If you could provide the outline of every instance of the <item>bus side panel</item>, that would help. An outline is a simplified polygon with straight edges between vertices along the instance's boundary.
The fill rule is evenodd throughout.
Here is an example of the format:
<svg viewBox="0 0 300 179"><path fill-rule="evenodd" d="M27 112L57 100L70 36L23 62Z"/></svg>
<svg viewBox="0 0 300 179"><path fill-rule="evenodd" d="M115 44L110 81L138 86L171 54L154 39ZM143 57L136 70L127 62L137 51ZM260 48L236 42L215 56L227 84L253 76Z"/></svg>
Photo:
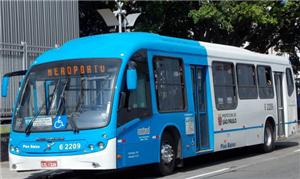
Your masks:
<svg viewBox="0 0 300 179"><path fill-rule="evenodd" d="M191 157L198 154L202 154L210 152L213 152L214 146L214 135L213 113L211 91L210 87L211 83L210 79L211 79L207 64L201 64L201 65L192 63L194 64L185 64L185 70L186 94L187 98L188 110L184 116L182 124L176 124L180 126L185 126L180 130L182 141L182 154L183 158ZM194 85L192 80L191 71L191 66L200 67L206 72L205 76L206 90L206 109L208 121L208 132L207 134L209 138L209 144L208 149L201 153L201 150L197 151L196 140L197 134L196 126L198 125L195 118L196 113L195 110L195 103L193 93ZM195 62L199 61L199 57L202 62L204 57L206 62L207 60L205 56L196 56L194 57L190 56L184 58L185 62L190 62L191 58ZM189 121L192 120L194 125L193 128L194 132L188 131L189 127Z"/></svg>
<svg viewBox="0 0 300 179"><path fill-rule="evenodd" d="M159 149L159 138L153 129L151 125L151 120L153 120L153 117L149 118L141 119L135 119L125 125L118 128L117 135L118 136L117 143L117 168L120 168L140 165L145 164L158 162L157 158Z"/></svg>
<svg viewBox="0 0 300 179"><path fill-rule="evenodd" d="M274 122L276 120L275 115L276 117L276 104L275 97L272 99L265 99L243 100L239 100L239 108L238 106L239 116L243 119L244 123L243 124L244 132L246 143L245 145L248 146L253 145L260 144L264 142L264 131L265 123L268 117L274 118ZM248 109L251 108L251 110Z"/></svg>
<svg viewBox="0 0 300 179"><path fill-rule="evenodd" d="M165 129L168 127L175 127L178 131L180 135L182 143L181 148L182 146L182 158L191 157L191 156L195 156L196 152L195 134L187 134L186 131L186 122L185 124L186 119L190 119L192 118L194 122L195 117L191 114L181 113L182 112L178 113L173 113L159 114L154 117L152 121L152 125L154 129L154 134L158 134L161 138ZM159 161L159 154L158 152L157 160ZM160 145L159 144L157 149L159 152L159 149Z"/></svg>
<svg viewBox="0 0 300 179"><path fill-rule="evenodd" d="M182 158L190 157L196 155L196 137L195 139L196 131L191 132L186 130L191 123L195 124L195 117L193 101L193 90L192 81L190 68L189 64L193 64L198 65L207 66L207 61L205 56L199 56L188 54L169 53L162 51L149 51L148 56L149 60L150 60L149 64L151 87L151 94L152 101L153 117L151 121L151 132L154 132L153 135L159 135L160 138L163 133L165 128L169 126L176 127L181 137L181 142ZM173 112L168 113L166 112L159 112L157 108L156 90L155 89L153 69L153 56L164 56L178 58L182 58L184 65L184 78L186 93L185 92L186 100L186 107L185 111ZM157 162L159 162L159 150L160 144L154 149L153 150L157 151ZM212 139L212 135L210 138Z"/></svg>
<svg viewBox="0 0 300 179"><path fill-rule="evenodd" d="M182 158L185 158L195 156L197 151L196 150L196 124L194 100L195 100L193 94L193 87L192 74L190 66L188 63L199 61L199 57L197 56L186 56L186 55L182 57L184 61L184 72L185 82L186 96L187 110L180 120L169 121L168 123L169 127L171 125L181 126L178 129L181 136L182 146ZM192 130L188 130L191 129L192 127Z"/></svg>
<svg viewBox="0 0 300 179"><path fill-rule="evenodd" d="M207 66L206 75L206 80L207 98L207 110L209 122L209 126L210 148L213 152L215 148L214 147L215 139L214 130L214 121L213 106L214 97L213 92L213 87L212 89L213 83L213 77L211 71L211 66Z"/></svg>
<svg viewBox="0 0 300 179"><path fill-rule="evenodd" d="M244 146L246 142L244 139L244 133L245 133L242 127L243 125L243 120L241 119L239 114L238 114L236 109L230 110L217 110L215 100L215 94L214 83L212 65L212 61L224 61L224 59L219 59L208 55L209 67L210 65L209 72L209 76L211 77L210 81L211 85L210 86L212 102L213 118L214 140L214 151L219 151Z"/></svg>
<svg viewBox="0 0 300 179"><path fill-rule="evenodd" d="M180 134L181 139L182 143L182 158L190 157L195 156L196 152L195 143L195 135L186 135L185 130L186 124L184 119L194 118L193 114L187 114L180 112L181 113L176 113L154 114L151 118L142 120L138 119L133 120L129 125L123 126L120 128L118 128L117 153L117 168L121 168L140 165L144 164L157 163L160 161L160 142L165 128L172 126L176 128Z"/></svg>
<svg viewBox="0 0 300 179"><path fill-rule="evenodd" d="M284 86L283 88L285 101L284 102L288 105L285 105L286 116L285 117L285 129L287 129L285 134L286 136L287 137L292 135L296 133L297 131L297 109L296 92L296 88L294 84L294 89L292 94L289 97L288 93L287 78L286 69L285 71L285 75L283 75L283 82ZM289 68L288 66L287 68Z"/></svg>
<svg viewBox="0 0 300 179"><path fill-rule="evenodd" d="M275 112L276 114L275 107L276 103L275 103L274 99L268 100L250 99L244 100L240 100L238 96L238 90L236 87L237 99L237 104L236 108L228 110L218 110L216 107L214 90L213 79L211 81L212 85L211 85L214 114L214 121L215 151L225 150L245 146L258 144L263 142L263 135L264 131L263 129L266 118L270 114L274 116ZM225 59L220 59L208 56L209 61L221 61L230 62L234 64L234 72L236 68L236 63L240 63L237 61L232 61ZM271 103L274 107L273 111L268 111L264 110L265 103L267 104ZM212 68L210 68L210 76L213 78ZM248 109L251 108L251 110Z"/></svg>

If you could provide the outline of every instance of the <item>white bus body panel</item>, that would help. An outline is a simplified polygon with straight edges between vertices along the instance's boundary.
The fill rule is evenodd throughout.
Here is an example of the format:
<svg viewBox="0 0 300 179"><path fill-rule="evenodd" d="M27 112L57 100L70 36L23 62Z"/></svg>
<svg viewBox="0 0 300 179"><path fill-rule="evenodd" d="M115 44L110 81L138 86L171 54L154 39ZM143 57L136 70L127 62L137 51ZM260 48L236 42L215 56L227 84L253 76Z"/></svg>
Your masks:
<svg viewBox="0 0 300 179"><path fill-rule="evenodd" d="M286 134L285 132L286 137L290 136L296 133L297 133L297 126L298 128L297 119L298 121L297 108L296 92L296 88L294 83L294 91L291 96L288 96L287 87L285 87L286 93L286 99L283 101L288 105L285 105L285 109L283 110L287 111L285 114L285 119L287 119L285 123ZM286 73L284 79L286 82ZM286 85L287 85L287 82L283 83ZM295 78L294 81L295 83Z"/></svg>
<svg viewBox="0 0 300 179"><path fill-rule="evenodd" d="M285 74L286 68L292 68L288 60L288 59L276 56L255 53L241 48L223 45L207 43L205 42L198 42L206 48L207 52L209 75L211 76L210 80L214 121L214 151L217 151L246 146L264 143L264 132L265 122L268 117L273 118L276 126L276 138L277 136L277 125L278 121L276 91L274 87L274 98L270 99L252 99L240 100L238 96L238 88L236 91L238 99L237 100L237 108L230 110L217 110L215 104L214 86L213 80L212 65L212 61L229 62L233 63L235 68L237 63L271 66L273 73L272 77L274 85L274 71L278 71L283 73L283 94L285 110L284 108L286 131L285 135L286 137L297 132L297 123L293 123L297 120L296 105L296 97L295 88L292 95L289 97L287 93L287 84ZM220 115L221 117L221 122L224 115L225 116L235 115L236 122L224 124L220 124ZM266 105L273 106L273 108L266 110Z"/></svg>
<svg viewBox="0 0 300 179"><path fill-rule="evenodd" d="M97 170L116 169L116 138L108 140L107 146L104 150L97 152L82 155L64 156L52 156L30 157L18 156L10 153L9 156L10 165L10 169L19 171L26 170L54 170L61 169L84 170ZM43 168L41 165L41 161L57 161L57 167L53 167ZM13 167L14 164L17 167Z"/></svg>

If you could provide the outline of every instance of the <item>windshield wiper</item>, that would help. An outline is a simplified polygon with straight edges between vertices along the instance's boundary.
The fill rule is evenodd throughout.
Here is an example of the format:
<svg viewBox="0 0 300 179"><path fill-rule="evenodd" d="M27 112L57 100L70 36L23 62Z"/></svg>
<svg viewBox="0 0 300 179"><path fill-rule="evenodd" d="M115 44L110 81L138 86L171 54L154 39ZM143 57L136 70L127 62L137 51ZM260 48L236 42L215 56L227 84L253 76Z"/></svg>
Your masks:
<svg viewBox="0 0 300 179"><path fill-rule="evenodd" d="M75 112L74 110L72 113L70 119L71 125L75 133L77 132L78 134L79 130L79 129L76 124L74 120L74 114L79 110L81 110L82 104L82 99L84 95L83 88L84 90L82 80L81 78L80 83L81 81L80 94L79 98L76 102Z"/></svg>
<svg viewBox="0 0 300 179"><path fill-rule="evenodd" d="M40 114L42 110L43 110L46 105L46 100L34 116L27 126L25 130L26 135L29 135L31 131L31 127L32 128L34 122Z"/></svg>
<svg viewBox="0 0 300 179"><path fill-rule="evenodd" d="M55 99L57 94L56 92L61 81L61 79L59 79L55 86L55 87L51 95L50 96L51 99L49 101L49 108L47 112L48 115L50 113L52 108L53 108ZM55 93L55 98L54 96Z"/></svg>
<svg viewBox="0 0 300 179"><path fill-rule="evenodd" d="M84 90L83 92L84 89L83 84L82 80L83 81L81 78L80 83L81 83L80 86L80 94L79 98L76 103L75 111L73 112L79 112L77 111L81 110L82 104L82 99L84 95Z"/></svg>
<svg viewBox="0 0 300 179"><path fill-rule="evenodd" d="M34 122L40 114L43 109L44 109L45 106L46 108L46 99L44 102L38 111L37 111L32 119L27 126L25 130L26 135L29 135ZM52 94L50 96L51 100L50 98L50 104L51 106L53 99L54 101L54 94L56 91L59 85L60 81L60 79L57 84L56 84Z"/></svg>
<svg viewBox="0 0 300 179"><path fill-rule="evenodd" d="M63 102L65 106L65 104L64 95L65 91L70 79L68 78L64 85L62 89L62 91L59 97L59 101L56 112L55 116L61 115L62 114L61 111L62 104ZM70 123L72 128L73 129L74 133L79 133L79 129L76 124L72 116L70 116L72 117L67 119L71 122Z"/></svg>
<svg viewBox="0 0 300 179"><path fill-rule="evenodd" d="M68 84L69 80L69 78L68 78L63 87L61 93L59 97L59 99L56 111L56 116L59 111L62 105L61 105L64 98L64 93Z"/></svg>
<svg viewBox="0 0 300 179"><path fill-rule="evenodd" d="M25 130L26 135L29 135L31 131L33 124L40 114L42 110L46 107L46 101L44 101L44 102L37 112L36 112L34 116L27 126ZM56 114L55 116L59 115L61 114L60 109L62 105L62 102L64 95L63 95L69 81L69 78L64 85L62 89L61 96L60 94L59 100L59 104L57 108ZM79 132L79 130L75 122L71 117L70 119L70 123L72 128L74 132ZM50 96L50 104L52 105L54 98L54 94L56 91L59 85L57 84L53 92ZM60 83L59 81L58 83Z"/></svg>

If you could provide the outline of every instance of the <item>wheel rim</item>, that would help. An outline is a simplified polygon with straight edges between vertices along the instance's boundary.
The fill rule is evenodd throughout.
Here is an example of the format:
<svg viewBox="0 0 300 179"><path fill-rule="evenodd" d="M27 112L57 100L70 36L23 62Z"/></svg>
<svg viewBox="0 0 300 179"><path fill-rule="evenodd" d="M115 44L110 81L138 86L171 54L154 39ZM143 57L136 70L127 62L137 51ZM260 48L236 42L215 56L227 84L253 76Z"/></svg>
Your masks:
<svg viewBox="0 0 300 179"><path fill-rule="evenodd" d="M161 156L162 160L165 164L169 164L173 161L174 157L174 151L171 145L169 144L163 144L161 148Z"/></svg>
<svg viewBox="0 0 300 179"><path fill-rule="evenodd" d="M270 146L272 142L272 136L271 132L269 128L266 129L266 134L264 135L266 135L265 139L267 147L268 146Z"/></svg>

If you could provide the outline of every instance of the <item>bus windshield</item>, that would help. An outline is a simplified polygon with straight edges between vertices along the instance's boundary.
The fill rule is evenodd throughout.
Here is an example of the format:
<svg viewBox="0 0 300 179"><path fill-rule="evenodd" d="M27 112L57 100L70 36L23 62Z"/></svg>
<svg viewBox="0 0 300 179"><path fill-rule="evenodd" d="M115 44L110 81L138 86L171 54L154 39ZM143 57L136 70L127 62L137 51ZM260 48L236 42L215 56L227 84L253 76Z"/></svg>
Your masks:
<svg viewBox="0 0 300 179"><path fill-rule="evenodd" d="M39 65L32 68L26 78L24 86L21 90L14 116L13 130L20 132L49 131L99 128L107 125L109 121L112 103L112 98L115 80L119 70L120 60L114 59L81 59L79 60L72 60L55 62Z"/></svg>

